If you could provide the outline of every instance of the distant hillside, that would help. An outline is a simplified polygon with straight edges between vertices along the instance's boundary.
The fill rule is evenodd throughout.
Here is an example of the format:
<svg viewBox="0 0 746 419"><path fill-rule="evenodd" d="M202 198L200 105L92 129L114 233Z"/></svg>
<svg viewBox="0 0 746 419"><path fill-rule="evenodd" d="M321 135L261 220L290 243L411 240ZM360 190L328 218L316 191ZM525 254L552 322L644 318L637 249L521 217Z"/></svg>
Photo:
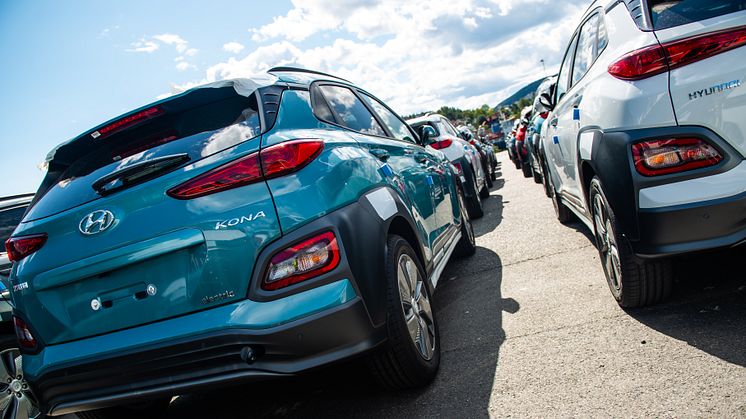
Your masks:
<svg viewBox="0 0 746 419"><path fill-rule="evenodd" d="M493 109L497 110L504 107L512 105L514 103L535 93L541 83L546 78L542 78L525 86L512 95L501 102Z"/></svg>

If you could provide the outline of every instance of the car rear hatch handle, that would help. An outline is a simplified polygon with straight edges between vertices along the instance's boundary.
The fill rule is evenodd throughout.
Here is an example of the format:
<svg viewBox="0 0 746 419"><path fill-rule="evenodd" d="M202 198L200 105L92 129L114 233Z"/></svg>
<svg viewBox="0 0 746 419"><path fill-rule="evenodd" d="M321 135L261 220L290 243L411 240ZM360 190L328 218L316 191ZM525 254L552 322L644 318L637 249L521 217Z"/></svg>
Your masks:
<svg viewBox="0 0 746 419"><path fill-rule="evenodd" d="M172 169L190 160L188 153L180 153L151 159L124 167L102 177L95 181L92 185L93 189L100 195L104 196L112 193L117 190L129 187L147 180Z"/></svg>

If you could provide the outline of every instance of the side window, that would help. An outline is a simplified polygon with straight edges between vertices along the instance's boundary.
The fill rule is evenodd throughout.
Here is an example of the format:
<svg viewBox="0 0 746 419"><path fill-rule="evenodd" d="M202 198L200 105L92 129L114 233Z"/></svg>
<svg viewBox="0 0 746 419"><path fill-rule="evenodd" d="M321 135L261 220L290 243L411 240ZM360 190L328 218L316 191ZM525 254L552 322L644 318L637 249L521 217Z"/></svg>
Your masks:
<svg viewBox="0 0 746 419"><path fill-rule="evenodd" d="M393 136L398 139L414 143L413 135L407 125L396 115L377 100L361 92L362 97L378 115L382 119L384 124L388 127Z"/></svg>
<svg viewBox="0 0 746 419"><path fill-rule="evenodd" d="M456 131L447 120L443 119L440 119L439 124L441 128L441 130L449 135L453 136L458 137L458 135Z"/></svg>
<svg viewBox="0 0 746 419"><path fill-rule="evenodd" d="M597 55L601 54L608 44L608 34L607 30L603 16L599 15L598 36L598 40Z"/></svg>
<svg viewBox="0 0 746 419"><path fill-rule="evenodd" d="M383 129L366 107L351 90L346 87L327 85L325 86L320 86L319 89L327 100L334 114L334 122L351 129L362 133L382 136L386 135ZM319 116L323 115L322 109Z"/></svg>
<svg viewBox="0 0 746 419"><path fill-rule="evenodd" d="M577 37L574 37L571 42L565 55L558 78L556 89L555 103L560 101L570 87L570 75L572 68L572 61L577 44Z"/></svg>
<svg viewBox="0 0 746 419"><path fill-rule="evenodd" d="M572 85L578 82L587 72L597 56L597 39L599 15L595 14L589 19L585 23L582 27L580 33L576 53L572 78Z"/></svg>

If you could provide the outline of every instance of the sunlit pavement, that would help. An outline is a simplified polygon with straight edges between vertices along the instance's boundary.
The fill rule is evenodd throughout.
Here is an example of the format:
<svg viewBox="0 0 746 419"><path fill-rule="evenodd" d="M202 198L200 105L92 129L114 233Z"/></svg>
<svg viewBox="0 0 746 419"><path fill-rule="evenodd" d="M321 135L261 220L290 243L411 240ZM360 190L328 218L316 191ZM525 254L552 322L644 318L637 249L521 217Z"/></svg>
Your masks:
<svg viewBox="0 0 746 419"><path fill-rule="evenodd" d="M354 361L297 379L229 388L207 393L179 397L171 404L170 417L229 418L271 417L368 418L427 418L611 416L620 417L657 416L746 417L746 277L743 266L745 250L678 262L679 285L673 299L665 305L625 312L616 305L608 290L589 232L580 222L564 227L555 220L551 202L544 197L542 188L513 168L506 153L500 153L501 175L485 205L485 217L474 224L479 249L473 258L451 262L443 275L435 297L443 351L440 373L434 383L424 390L391 394L372 385L363 364Z"/></svg>

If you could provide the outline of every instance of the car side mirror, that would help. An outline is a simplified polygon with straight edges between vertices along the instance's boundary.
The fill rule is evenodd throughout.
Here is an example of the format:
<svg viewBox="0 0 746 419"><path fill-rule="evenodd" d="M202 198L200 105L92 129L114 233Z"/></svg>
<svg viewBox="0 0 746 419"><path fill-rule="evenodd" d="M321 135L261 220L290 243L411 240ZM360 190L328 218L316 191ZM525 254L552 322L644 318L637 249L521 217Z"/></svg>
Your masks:
<svg viewBox="0 0 746 419"><path fill-rule="evenodd" d="M433 138L437 137L437 133L433 127L429 125L424 125L421 129L420 134L421 132L421 138L423 145L428 145L434 142Z"/></svg>
<svg viewBox="0 0 746 419"><path fill-rule="evenodd" d="M539 98L539 103L548 111L552 111L554 107L553 102L552 104L552 99L548 93L542 93Z"/></svg>

